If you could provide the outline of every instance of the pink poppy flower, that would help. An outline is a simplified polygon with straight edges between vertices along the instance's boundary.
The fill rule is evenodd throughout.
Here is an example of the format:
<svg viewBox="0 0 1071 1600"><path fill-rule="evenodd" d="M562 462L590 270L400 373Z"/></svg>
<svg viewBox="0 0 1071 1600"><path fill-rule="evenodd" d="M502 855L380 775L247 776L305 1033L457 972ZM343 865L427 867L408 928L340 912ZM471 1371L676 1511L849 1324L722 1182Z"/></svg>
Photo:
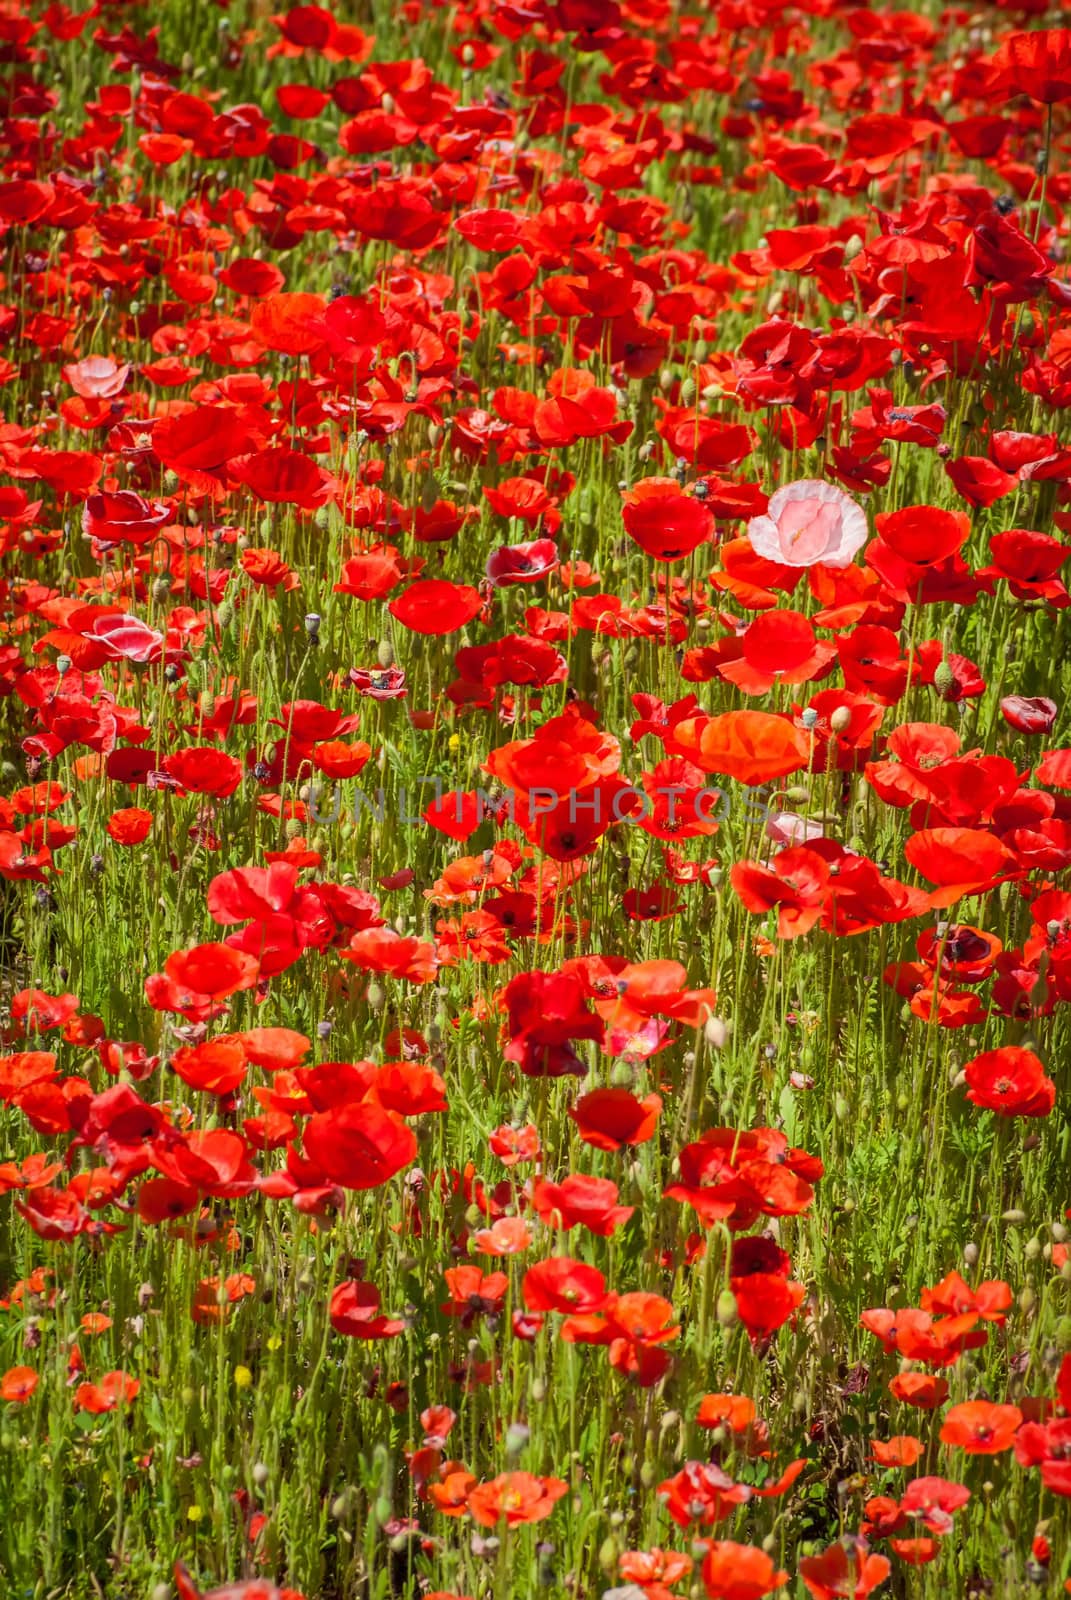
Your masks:
<svg viewBox="0 0 1071 1600"><path fill-rule="evenodd" d="M130 364L117 364L112 357L104 356L90 356L77 363L62 367L63 375L78 396L87 399L112 399L119 395L124 387L131 371Z"/></svg>
<svg viewBox="0 0 1071 1600"><path fill-rule="evenodd" d="M835 486L818 480L801 480L776 490L771 497L765 514L751 519L747 528L748 539L758 555L781 565L800 568L820 564L832 567L847 567L868 538L866 515L851 498Z"/></svg>
<svg viewBox="0 0 1071 1600"><path fill-rule="evenodd" d="M541 580L558 566L558 547L552 539L547 538L532 542L500 547L489 556L486 565L486 576L495 587L500 587Z"/></svg>

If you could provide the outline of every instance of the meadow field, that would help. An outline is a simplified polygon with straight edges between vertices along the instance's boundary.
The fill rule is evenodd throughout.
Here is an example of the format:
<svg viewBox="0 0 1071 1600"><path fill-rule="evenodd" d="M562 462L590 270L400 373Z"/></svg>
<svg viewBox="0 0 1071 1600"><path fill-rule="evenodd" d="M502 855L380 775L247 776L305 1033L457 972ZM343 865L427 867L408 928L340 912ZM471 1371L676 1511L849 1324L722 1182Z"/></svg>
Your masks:
<svg viewBox="0 0 1071 1600"><path fill-rule="evenodd" d="M1045 0L901 8L826 0L279 0L0 0L0 1600L865 1600L997 1600L1071 1592L1071 632L1071 26Z"/></svg>

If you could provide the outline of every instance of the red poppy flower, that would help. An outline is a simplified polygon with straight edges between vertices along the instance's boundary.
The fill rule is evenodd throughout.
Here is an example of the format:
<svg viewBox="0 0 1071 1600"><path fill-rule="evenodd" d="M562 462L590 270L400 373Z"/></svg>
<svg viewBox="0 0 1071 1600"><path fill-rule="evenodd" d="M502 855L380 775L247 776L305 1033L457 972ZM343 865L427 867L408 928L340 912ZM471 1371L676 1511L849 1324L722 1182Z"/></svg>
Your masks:
<svg viewBox="0 0 1071 1600"><path fill-rule="evenodd" d="M726 1540L715 1540L708 1544L701 1571L705 1591L710 1600L757 1600L788 1582L789 1573L777 1568L770 1556L760 1549Z"/></svg>
<svg viewBox="0 0 1071 1600"><path fill-rule="evenodd" d="M139 807L128 807L113 812L109 818L106 826L109 837L118 844L129 847L142 843L147 838L152 826L152 813Z"/></svg>
<svg viewBox="0 0 1071 1600"><path fill-rule="evenodd" d="M598 1270L568 1257L551 1257L527 1270L522 1285L522 1296L527 1310L537 1312L557 1311L576 1314L599 1312L607 1302L604 1277Z"/></svg>
<svg viewBox="0 0 1071 1600"><path fill-rule="evenodd" d="M552 539L548 538L513 546L503 546L491 553L486 564L486 578L497 588L538 581L547 576L558 566L558 547Z"/></svg>
<svg viewBox="0 0 1071 1600"><path fill-rule="evenodd" d="M171 1066L185 1082L194 1088L219 1095L229 1095L244 1081L246 1070L246 1053L239 1042L215 1039L198 1046L181 1048L171 1059Z"/></svg>
<svg viewBox="0 0 1071 1600"><path fill-rule="evenodd" d="M597 1236L608 1237L631 1217L635 1208L617 1205L618 1187L610 1180L581 1175L569 1175L559 1184L538 1178L532 1186L531 1203L540 1220L549 1226L568 1231L579 1223Z"/></svg>
<svg viewBox="0 0 1071 1600"><path fill-rule="evenodd" d="M1055 1084L1046 1075L1041 1062L1033 1052L1018 1046L1009 1045L974 1057L964 1068L969 1100L1002 1116L1044 1117L1050 1113L1055 1103Z"/></svg>
<svg viewBox="0 0 1071 1600"><path fill-rule="evenodd" d="M1029 32L1013 31L1003 38L993 58L999 92L1006 98L1019 93L1049 106L1071 100L1071 28L1054 28Z"/></svg>
<svg viewBox="0 0 1071 1600"><path fill-rule="evenodd" d="M910 1467L919 1459L923 1452L922 1442L916 1437L909 1435L897 1435L885 1441L871 1439L871 1457L882 1466L890 1468L899 1467Z"/></svg>
<svg viewBox="0 0 1071 1600"><path fill-rule="evenodd" d="M332 1327L339 1334L360 1340L369 1341L395 1337L405 1330L404 1320L385 1317L380 1310L381 1299L380 1292L371 1284L357 1280L347 1280L336 1287L332 1293L329 1308L329 1316Z"/></svg>
<svg viewBox="0 0 1071 1600"><path fill-rule="evenodd" d="M1018 1406L998 1404L983 1400L967 1402L951 1407L945 1415L939 1437L943 1443L961 1447L968 1454L998 1454L1012 1447L1016 1431L1024 1419Z"/></svg>
<svg viewBox="0 0 1071 1600"><path fill-rule="evenodd" d="M75 1409L100 1414L116 1410L119 1406L128 1404L135 1399L140 1389L140 1381L118 1370L105 1374L98 1384L88 1382L80 1384L76 1390L74 1398Z"/></svg>
<svg viewBox="0 0 1071 1600"><path fill-rule="evenodd" d="M219 798L226 798L235 792L242 778L242 767L238 760L213 746L193 746L164 757L163 770L188 792L213 795Z"/></svg>
<svg viewBox="0 0 1071 1600"><path fill-rule="evenodd" d="M909 1405L925 1410L934 1410L944 1403L948 1396L949 1389L948 1380L933 1374L908 1371L899 1374L890 1381L889 1388L894 1397Z"/></svg>
<svg viewBox="0 0 1071 1600"><path fill-rule="evenodd" d="M753 862L739 862L731 869L730 880L745 907L753 913L764 913L776 906L778 910L778 936L787 939L799 937L809 931L821 917L825 904L830 875L829 866L819 854L803 846L782 851L774 856L768 868Z"/></svg>
<svg viewBox="0 0 1071 1600"><path fill-rule="evenodd" d="M487 1483L477 1484L467 1495L467 1508L474 1521L491 1529L503 1520L508 1527L540 1522L550 1516L556 1504L568 1491L568 1484L560 1479L536 1476L521 1470L503 1474Z"/></svg>
<svg viewBox="0 0 1071 1600"><path fill-rule="evenodd" d="M818 1555L802 1558L799 1564L799 1576L814 1600L842 1600L847 1595L856 1600L863 1600L889 1576L891 1565L887 1558L870 1553L865 1539L846 1537Z"/></svg>
<svg viewBox="0 0 1071 1600"><path fill-rule="evenodd" d="M754 711L731 711L712 717L697 717L676 724L666 735L665 742L668 753L682 756L704 772L721 774L752 787L767 783L801 769L809 763L810 744L806 734L788 719L770 713Z"/></svg>
<svg viewBox="0 0 1071 1600"><path fill-rule="evenodd" d="M1025 734L1040 734L1050 732L1058 716L1058 707L1056 702L1046 697L1027 697L1019 695L1004 696L1000 702L1001 713L1011 727Z"/></svg>
<svg viewBox="0 0 1071 1600"><path fill-rule="evenodd" d="M127 543L140 547L154 540L173 515L171 509L165 502L145 499L131 489L88 496L83 507L82 524L84 535L103 543Z"/></svg>
<svg viewBox="0 0 1071 1600"><path fill-rule="evenodd" d="M239 454L248 441L248 430L237 412L230 407L200 406L190 410L168 415L157 422L152 435L152 447L159 460L182 476L197 472L211 472Z"/></svg>
<svg viewBox="0 0 1071 1600"><path fill-rule="evenodd" d="M391 613L403 626L416 633L428 635L440 635L455 632L477 616L483 604L480 594L474 588L437 579L422 579L412 584L388 606Z"/></svg>
<svg viewBox="0 0 1071 1600"><path fill-rule="evenodd" d="M656 1094L649 1094L640 1100L627 1089L607 1088L592 1091L582 1096L567 1111L584 1142L598 1149L614 1151L646 1142L653 1136L662 1110L662 1099Z"/></svg>
<svg viewBox="0 0 1071 1600"><path fill-rule="evenodd" d="M708 540L714 528L714 517L698 498L684 494L675 480L667 478L649 478L641 481L625 495L622 505L622 515L626 531L647 554L660 561L669 562L682 559Z"/></svg>
<svg viewBox="0 0 1071 1600"><path fill-rule="evenodd" d="M380 1187L398 1172L412 1163L417 1149L415 1136L402 1120L370 1100L343 1105L310 1118L304 1130L303 1143L306 1155L330 1181L346 1189L365 1190Z"/></svg>
<svg viewBox="0 0 1071 1600"><path fill-rule="evenodd" d="M993 834L974 828L942 828L923 829L908 840L904 848L905 857L927 880L938 885L929 898L933 907L945 907L965 895L983 893L1014 871L1016 858Z"/></svg>
<svg viewBox="0 0 1071 1600"><path fill-rule="evenodd" d="M206 943L172 954L166 961L164 971L167 978L181 989L211 1000L221 1000L241 989L252 987L256 980L259 965L255 959L225 945Z"/></svg>
<svg viewBox="0 0 1071 1600"><path fill-rule="evenodd" d="M255 454L231 457L228 470L234 479L249 488L257 499L270 503L295 505L303 510L312 511L325 504L335 491L336 481L313 462L306 454L285 448L275 448Z"/></svg>
<svg viewBox="0 0 1071 1600"><path fill-rule="evenodd" d="M38 1385L39 1376L32 1367L25 1366L15 1366L7 1370L0 1378L0 1400L9 1403L23 1404L29 1401Z"/></svg>

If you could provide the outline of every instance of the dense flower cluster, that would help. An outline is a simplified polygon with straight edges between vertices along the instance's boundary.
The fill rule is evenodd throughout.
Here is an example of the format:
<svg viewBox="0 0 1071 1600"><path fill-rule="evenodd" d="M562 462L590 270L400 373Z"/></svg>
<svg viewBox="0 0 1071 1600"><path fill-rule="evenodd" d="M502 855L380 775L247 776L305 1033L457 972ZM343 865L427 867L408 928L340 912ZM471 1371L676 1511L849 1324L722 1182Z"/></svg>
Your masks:
<svg viewBox="0 0 1071 1600"><path fill-rule="evenodd" d="M382 7L3 0L0 107L0 725L2 1377L0 1573L11 1590L133 1595L144 1582L183 1600L301 1600L304 1594L562 1594L755 1600L795 1581L816 1600L860 1596L933 1564L936 1595L1071 1581L1071 1545L1052 1508L1071 1494L1071 1324L1066 1313L1066 1059L1071 995L1071 735L1064 720L1071 511L1070 34L1042 3L902 12L819 0L484 0Z"/></svg>

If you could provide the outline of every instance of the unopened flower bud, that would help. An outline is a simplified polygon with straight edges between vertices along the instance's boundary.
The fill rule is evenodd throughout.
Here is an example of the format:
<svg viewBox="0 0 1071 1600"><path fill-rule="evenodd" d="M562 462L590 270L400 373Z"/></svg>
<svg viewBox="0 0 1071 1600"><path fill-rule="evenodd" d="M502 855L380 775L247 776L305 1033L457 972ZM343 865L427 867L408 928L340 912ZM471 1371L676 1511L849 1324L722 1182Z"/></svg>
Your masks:
<svg viewBox="0 0 1071 1600"><path fill-rule="evenodd" d="M729 1328L735 1325L739 1319L736 1296L730 1289L723 1289L718 1296L716 1304L716 1316L720 1325L725 1328Z"/></svg>

